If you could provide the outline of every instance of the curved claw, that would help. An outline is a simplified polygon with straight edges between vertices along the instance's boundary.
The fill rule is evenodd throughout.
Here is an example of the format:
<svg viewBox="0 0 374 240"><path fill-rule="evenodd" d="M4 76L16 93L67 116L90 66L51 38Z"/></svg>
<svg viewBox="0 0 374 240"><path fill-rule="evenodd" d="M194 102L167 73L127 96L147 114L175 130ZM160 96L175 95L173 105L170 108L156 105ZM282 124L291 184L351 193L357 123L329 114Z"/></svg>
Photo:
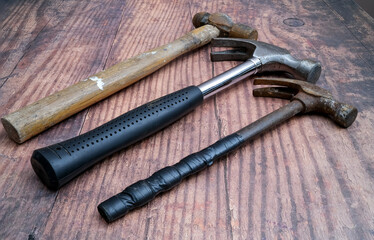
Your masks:
<svg viewBox="0 0 374 240"><path fill-rule="evenodd" d="M264 88L258 88L253 90L253 96L258 97L269 97L287 99L291 99L296 95L298 91L294 89L285 87L268 87Z"/></svg>
<svg viewBox="0 0 374 240"><path fill-rule="evenodd" d="M219 51L215 52L211 52L211 60L212 62L221 61L245 61L249 58L247 53L241 49L233 49L231 50Z"/></svg>
<svg viewBox="0 0 374 240"><path fill-rule="evenodd" d="M277 85L284 86L295 89L300 89L300 87L299 80L284 78L255 78L253 84L254 85Z"/></svg>
<svg viewBox="0 0 374 240"><path fill-rule="evenodd" d="M255 45L251 43L251 41L247 39L235 38L213 38L211 42L211 46L214 47L234 47L247 48L249 47L253 49L253 51L256 47Z"/></svg>
<svg viewBox="0 0 374 240"><path fill-rule="evenodd" d="M327 115L338 124L343 127L349 127L356 119L358 112L357 108L348 104L340 102L333 98L333 96L326 90L313 84L303 81L293 79L279 78L258 78L254 80L254 85L276 85L287 86L285 87L271 87L256 89L253 92L255 96L263 96L287 98L291 98L291 100L297 100L303 103L304 108L302 112L319 112Z"/></svg>
<svg viewBox="0 0 374 240"><path fill-rule="evenodd" d="M311 83L305 81L293 79L283 78L255 78L253 84L256 85L274 85L285 86L293 89L298 91L302 91L309 94L313 96L327 97L331 97L331 93L326 90Z"/></svg>
<svg viewBox="0 0 374 240"><path fill-rule="evenodd" d="M211 61L243 61L247 60L252 57L254 51L256 47L249 42L245 40L233 38L214 38L211 42L211 46L214 47L227 47L232 48L234 49L223 51L211 52Z"/></svg>

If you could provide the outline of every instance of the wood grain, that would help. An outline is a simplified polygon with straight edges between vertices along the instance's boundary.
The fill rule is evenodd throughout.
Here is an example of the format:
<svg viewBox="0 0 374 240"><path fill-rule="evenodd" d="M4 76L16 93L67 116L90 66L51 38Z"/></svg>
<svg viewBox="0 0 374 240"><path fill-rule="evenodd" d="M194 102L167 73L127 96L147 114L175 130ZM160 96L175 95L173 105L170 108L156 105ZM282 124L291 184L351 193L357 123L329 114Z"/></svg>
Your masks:
<svg viewBox="0 0 374 240"><path fill-rule="evenodd" d="M131 58L118 63L106 69L63 89L24 107L1 118L2 125L11 139L18 143L22 143L27 140L52 126L111 95L123 89L157 70L176 58L185 53L198 48L210 42L212 38L218 37L220 30L212 25L205 25L191 31L177 39L169 43L152 49Z"/></svg>
<svg viewBox="0 0 374 240"><path fill-rule="evenodd" d="M316 58L322 62L323 72L317 84L329 90L340 100L355 105L360 111L356 121L349 129L341 129L327 118L317 115L298 116L239 149L205 171L189 178L172 191L163 194L144 207L109 225L99 216L96 207L100 202L117 193L131 183L149 176L155 171L207 146L285 104L286 100L251 97L252 85L250 80L246 80L209 99L200 107L168 128L141 142L106 159L57 192L48 191L39 181L32 170L29 159L33 150L88 131L133 108L163 95L190 85L196 85L239 63L233 62L210 63L208 47L190 53L172 62L143 80L81 112L22 145L17 145L7 138L4 130L0 128L0 238L7 239L276 239L374 239L374 174L373 151L374 113L373 52L374 20L361 10L353 0L241 1L98 1L74 1L0 2L0 109L3 115L106 68L140 53L174 40L193 28L191 20L196 11L225 12L237 22L251 25L259 31L259 40L289 49L297 58Z"/></svg>

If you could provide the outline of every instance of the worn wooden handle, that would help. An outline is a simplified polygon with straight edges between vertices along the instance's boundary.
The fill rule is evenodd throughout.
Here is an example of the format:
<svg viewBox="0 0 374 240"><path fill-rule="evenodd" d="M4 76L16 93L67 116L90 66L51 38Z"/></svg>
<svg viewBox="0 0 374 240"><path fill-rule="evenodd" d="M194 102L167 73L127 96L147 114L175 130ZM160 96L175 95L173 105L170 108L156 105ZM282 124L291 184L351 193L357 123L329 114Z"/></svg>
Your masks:
<svg viewBox="0 0 374 240"><path fill-rule="evenodd" d="M77 83L51 95L41 99L34 103L20 109L3 117L1 120L6 131L11 139L18 143L21 143L61 121L95 103L126 87L157 70L180 55L206 44L219 35L219 31L216 27L209 25L205 25L190 32L173 42L151 50L117 64L111 67Z"/></svg>

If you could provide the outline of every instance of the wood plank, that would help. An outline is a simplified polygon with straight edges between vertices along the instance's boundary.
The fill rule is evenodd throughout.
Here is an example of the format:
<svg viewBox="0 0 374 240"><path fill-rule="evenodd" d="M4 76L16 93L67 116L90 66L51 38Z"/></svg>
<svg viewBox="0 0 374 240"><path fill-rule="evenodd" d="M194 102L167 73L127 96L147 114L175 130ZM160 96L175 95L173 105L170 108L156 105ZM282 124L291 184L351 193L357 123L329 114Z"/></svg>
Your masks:
<svg viewBox="0 0 374 240"><path fill-rule="evenodd" d="M61 1L38 1L37 3L19 2L14 1L12 4L5 4L3 1L1 6L2 12L0 19L0 65L0 85L1 87L8 78L15 76L14 70L25 53L35 39L45 26L53 19L57 17L53 10L59 8ZM38 21L34 20L38 17Z"/></svg>
<svg viewBox="0 0 374 240"><path fill-rule="evenodd" d="M100 4L76 1L69 1L55 9L56 17L47 23L37 35L13 71L14 76L6 81L0 90L1 100L1 109L3 113L12 111L29 103L50 94L86 77L91 74L103 69L121 19L122 6L114 3L109 8L100 8ZM1 127L0 134L2 166L1 170L2 208L3 224L6 224L5 231L1 233L2 238L26 238L29 234L33 235L44 228L54 204L57 193L51 192L44 188L36 178L29 163L29 159L33 150L41 146L79 134L85 116L83 112L47 132L46 137L40 136L29 142L19 146L10 141ZM22 219L23 228L19 231L20 227L17 223ZM40 20L44 20L41 15Z"/></svg>
<svg viewBox="0 0 374 240"><path fill-rule="evenodd" d="M248 226L239 225L237 237L250 238L285 238L322 239L334 237L353 239L370 239L372 225L368 222L373 213L366 210L373 202L372 195L366 192L373 192L372 187L364 183L371 180L372 172L372 163L368 155L360 159L364 153L372 155L372 150L356 152L355 148L367 145L364 141L360 142L356 140L360 135L355 133L362 120L358 119L355 125L348 130L351 139L347 139L348 135L347 130L338 129L331 121L315 115L296 119L264 136L252 145L242 149L230 160L230 168L234 169L226 175L237 177L230 182L229 194L234 215L239 223L248 221ZM352 97L351 82L364 81L371 87L364 91L361 86L357 96L370 96L364 93L374 86L368 82L373 73L369 65L356 60L366 49L331 12L317 1L300 3L288 3L270 8L257 6L261 11L262 18L256 21L260 39L289 49L298 57L315 57L322 61L324 71L318 84L327 87L341 100L353 103L362 109L364 104L369 107L368 111L372 112L372 104L366 104ZM247 116L252 116L257 114L257 118L279 107L279 100L257 99L255 104L236 104L242 107L225 109L226 103L236 101L227 93L216 96L223 112L220 117L227 126L232 126L232 116L239 116L247 109ZM306 24L297 28L282 24L287 17L300 19ZM250 187L243 192L236 189L243 189L242 179L250 179ZM356 179L347 181L342 175L347 172ZM241 204L241 199L248 199L248 195L250 200L248 206ZM235 89L238 96L244 98L246 93L241 93L239 89ZM365 186L365 191L354 188L358 185ZM250 156L244 164L241 156ZM252 88L248 82L246 84L249 93ZM249 232L243 236L242 227ZM345 49L354 49L351 53ZM334 130L335 134L327 134ZM332 193L331 189L339 189ZM262 5L269 5L267 1ZM243 212L250 215L239 214ZM372 125L368 129L372 129Z"/></svg>
<svg viewBox="0 0 374 240"><path fill-rule="evenodd" d="M368 51L368 55L374 51L373 46L374 36L370 33L374 26L374 19L353 0L345 0L341 1L331 0L325 0L324 2L343 24L347 27L354 37L356 37Z"/></svg>
<svg viewBox="0 0 374 240"><path fill-rule="evenodd" d="M354 104L360 112L356 122L348 129L339 128L327 118L316 115L298 116L241 148L202 172L189 178L173 190L163 194L147 205L108 226L99 215L95 206L132 183L149 176L155 171L207 146L287 103L286 100L251 97L252 82L248 79L207 100L202 106L166 129L108 158L56 192L49 191L38 180L30 166L29 159L33 149L45 146L88 131L135 107L171 92L190 85L196 85L240 63L222 62L212 64L209 59L209 47L203 48L181 57L143 80L67 120L22 145L16 145L7 138L4 130L0 127L0 237L6 239L32 238L37 239L142 239L291 239L373 239L374 194L373 183L374 172L372 134L374 126L373 39L373 19L364 14L351 0L344 0L344 4L334 0L262 1L128 1L67 1L54 3L46 1L34 3L0 3L0 21L1 31L5 32L0 41L0 110L4 114L65 87L111 65L154 47L170 42L192 29L191 18L197 11L226 12L236 21L253 26L259 30L259 39L289 49L295 57L320 59L323 66L322 76L317 84L331 91L340 100Z"/></svg>

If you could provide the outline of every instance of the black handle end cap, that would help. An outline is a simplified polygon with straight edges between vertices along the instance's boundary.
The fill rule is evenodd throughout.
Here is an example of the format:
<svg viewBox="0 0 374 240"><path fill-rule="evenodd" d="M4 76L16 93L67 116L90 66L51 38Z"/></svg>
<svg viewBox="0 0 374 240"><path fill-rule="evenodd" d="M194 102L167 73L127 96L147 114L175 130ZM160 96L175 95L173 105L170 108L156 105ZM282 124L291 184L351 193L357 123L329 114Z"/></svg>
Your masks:
<svg viewBox="0 0 374 240"><path fill-rule="evenodd" d="M127 206L115 195L98 205L98 210L100 214L105 220L108 224L126 215L129 210Z"/></svg>
<svg viewBox="0 0 374 240"><path fill-rule="evenodd" d="M58 190L62 184L61 185L60 181L57 176L53 167L48 159L57 157L48 149L43 149L35 150L32 155L31 160L31 164L33 169L42 182L50 189L53 190Z"/></svg>

